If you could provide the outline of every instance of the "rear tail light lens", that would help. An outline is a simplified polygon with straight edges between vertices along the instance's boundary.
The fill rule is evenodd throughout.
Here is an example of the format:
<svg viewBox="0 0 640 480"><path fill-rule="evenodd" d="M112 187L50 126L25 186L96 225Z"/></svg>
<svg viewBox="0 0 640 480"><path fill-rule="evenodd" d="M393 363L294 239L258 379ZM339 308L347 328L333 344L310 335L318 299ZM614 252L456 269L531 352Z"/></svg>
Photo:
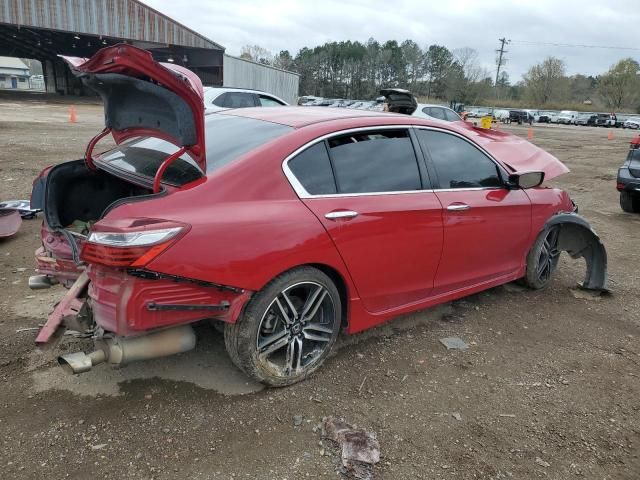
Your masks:
<svg viewBox="0 0 640 480"><path fill-rule="evenodd" d="M100 264L115 267L143 267L174 243L180 236L186 232L186 226L182 225L168 226L164 228L155 228L160 226L158 220L153 220L152 223L142 225L138 224L132 227L122 227L109 231L107 224L99 227L104 230L91 232L84 244L81 253L81 259L88 263ZM161 222L165 226L170 222Z"/></svg>

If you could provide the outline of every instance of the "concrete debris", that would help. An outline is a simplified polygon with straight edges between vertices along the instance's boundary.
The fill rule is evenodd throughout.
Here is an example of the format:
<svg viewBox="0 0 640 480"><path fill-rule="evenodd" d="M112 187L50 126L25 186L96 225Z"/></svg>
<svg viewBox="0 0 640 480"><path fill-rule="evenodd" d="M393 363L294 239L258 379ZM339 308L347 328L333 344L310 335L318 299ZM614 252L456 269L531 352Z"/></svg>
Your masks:
<svg viewBox="0 0 640 480"><path fill-rule="evenodd" d="M462 421L462 418L460 413L458 412L453 412L451 415L454 419L458 421Z"/></svg>
<svg viewBox="0 0 640 480"><path fill-rule="evenodd" d="M108 446L106 445L108 444L98 444L96 445L92 445L91 448L93 450L100 450Z"/></svg>
<svg viewBox="0 0 640 480"><path fill-rule="evenodd" d="M375 434L351 425L342 420L338 420L332 417L325 417L323 420L323 435L327 438L337 443L341 448L341 457L343 469L340 471L350 478L361 480L373 480L373 465L380 461L380 446Z"/></svg>
<svg viewBox="0 0 640 480"><path fill-rule="evenodd" d="M303 416L301 415L294 415L293 418L294 426L298 426L302 425L303 421Z"/></svg>
<svg viewBox="0 0 640 480"><path fill-rule="evenodd" d="M440 339L438 340L449 350L464 350L468 349L468 345L459 337L449 337Z"/></svg>

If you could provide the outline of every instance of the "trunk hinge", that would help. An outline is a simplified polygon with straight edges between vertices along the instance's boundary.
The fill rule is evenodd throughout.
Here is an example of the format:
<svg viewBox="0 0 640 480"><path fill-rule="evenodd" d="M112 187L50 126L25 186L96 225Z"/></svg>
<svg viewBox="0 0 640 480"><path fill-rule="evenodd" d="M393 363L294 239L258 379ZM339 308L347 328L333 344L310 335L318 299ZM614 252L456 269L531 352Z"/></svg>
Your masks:
<svg viewBox="0 0 640 480"><path fill-rule="evenodd" d="M158 169L155 175L153 185L153 193L158 193L160 189L160 183L165 171L170 165L174 161L186 152L186 147L181 147L180 149L165 159Z"/></svg>
<svg viewBox="0 0 640 480"><path fill-rule="evenodd" d="M102 131L92 138L87 147L85 154L85 162L87 166L90 170L96 170L93 158L93 151L97 143L103 138L111 132L111 128L105 127Z"/></svg>

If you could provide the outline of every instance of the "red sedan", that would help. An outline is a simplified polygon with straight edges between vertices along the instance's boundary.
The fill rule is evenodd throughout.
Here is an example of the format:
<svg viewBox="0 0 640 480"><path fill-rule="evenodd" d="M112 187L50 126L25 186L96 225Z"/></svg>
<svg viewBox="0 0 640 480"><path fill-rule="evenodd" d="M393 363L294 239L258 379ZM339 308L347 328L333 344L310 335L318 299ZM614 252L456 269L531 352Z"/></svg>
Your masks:
<svg viewBox="0 0 640 480"><path fill-rule="evenodd" d="M584 288L606 289L606 251L585 220L578 216L567 193L542 183L569 170L554 157L524 140L502 132L478 129L461 122L441 123L403 115L343 109L285 107L240 109L203 115L202 87L196 76L180 67L156 63L148 53L125 45L104 49L91 59L67 59L76 75L104 99L106 129L90 143L85 159L64 163L47 170L36 183L34 197L42 197L45 215L43 248L37 252L40 274L31 281L36 288L57 278L72 286L37 338L45 343L59 326L95 332L96 351L62 356L59 362L77 373L103 361L116 364L189 350L196 342L190 323L211 318L224 323L225 343L232 361L252 378L273 386L289 385L308 376L323 363L342 328L350 335L398 316L519 279L534 289L547 285L563 250L588 262ZM94 157L92 150L100 137L111 133L119 146Z"/></svg>

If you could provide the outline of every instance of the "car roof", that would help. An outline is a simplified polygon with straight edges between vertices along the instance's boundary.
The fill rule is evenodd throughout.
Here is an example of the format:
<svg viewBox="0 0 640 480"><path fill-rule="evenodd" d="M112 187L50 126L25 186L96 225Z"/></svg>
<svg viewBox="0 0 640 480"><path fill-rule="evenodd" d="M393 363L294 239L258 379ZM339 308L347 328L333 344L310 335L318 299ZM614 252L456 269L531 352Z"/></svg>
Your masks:
<svg viewBox="0 0 640 480"><path fill-rule="evenodd" d="M229 110L213 113L213 114L238 116L271 122L289 126L293 128L299 128L313 124L334 120L343 119L379 118L383 119L392 117L406 120L408 124L413 122L415 118L407 115L365 110L317 107L284 106L276 108L267 108L255 107Z"/></svg>
<svg viewBox="0 0 640 480"><path fill-rule="evenodd" d="M444 108L451 110L448 106L436 104L425 104L419 103L417 108L433 107Z"/></svg>

